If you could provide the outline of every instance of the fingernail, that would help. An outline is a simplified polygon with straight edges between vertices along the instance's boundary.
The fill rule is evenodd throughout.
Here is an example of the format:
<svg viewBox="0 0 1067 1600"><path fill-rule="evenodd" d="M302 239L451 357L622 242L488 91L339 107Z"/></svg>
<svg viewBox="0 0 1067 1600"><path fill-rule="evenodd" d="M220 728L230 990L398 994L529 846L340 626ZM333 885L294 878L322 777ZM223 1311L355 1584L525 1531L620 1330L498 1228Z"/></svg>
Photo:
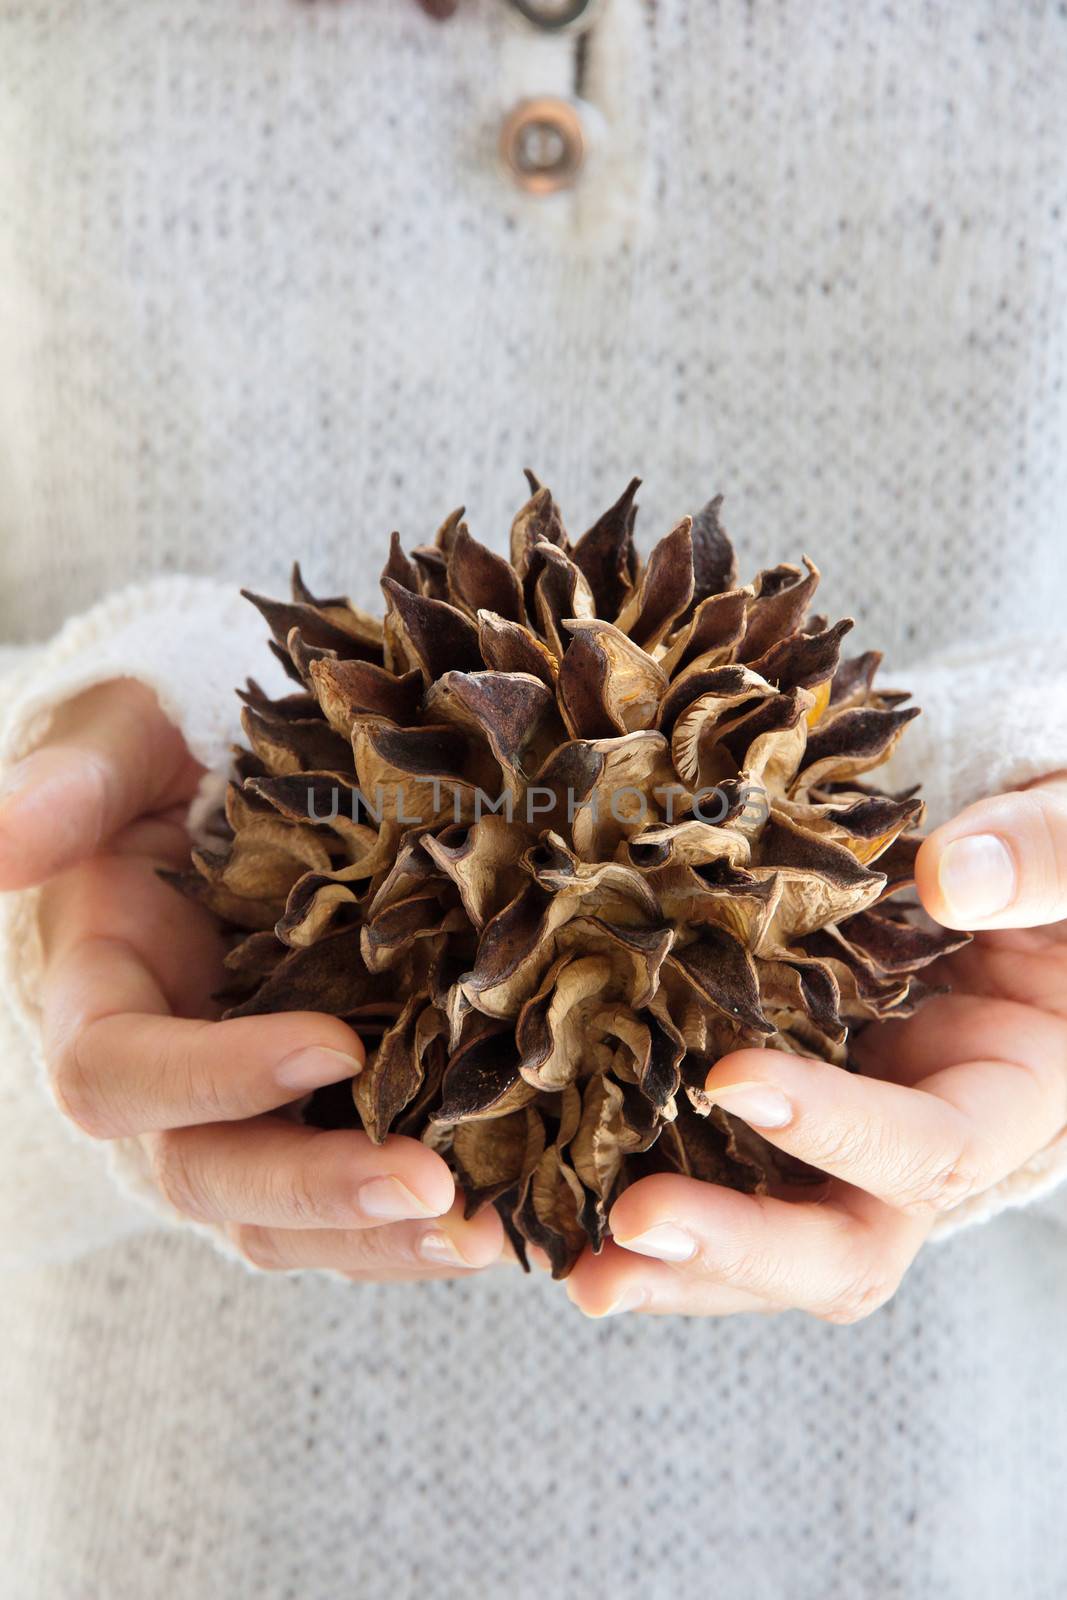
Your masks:
<svg viewBox="0 0 1067 1600"><path fill-rule="evenodd" d="M292 1053L279 1062L275 1070L276 1081L282 1088L299 1092L304 1092L351 1078L361 1072L363 1063L356 1057L327 1047L308 1047Z"/></svg>
<svg viewBox="0 0 1067 1600"><path fill-rule="evenodd" d="M356 1192L356 1202L361 1212L368 1217L383 1221L396 1221L416 1219L437 1215L436 1211L422 1201L399 1180L392 1176L384 1176L363 1182Z"/></svg>
<svg viewBox="0 0 1067 1600"><path fill-rule="evenodd" d="M764 1083L751 1082L727 1085L723 1087L709 1086L706 1092L711 1101L727 1112L737 1116L754 1127L767 1128L779 1128L789 1123L793 1114L792 1107L786 1095L778 1088Z"/></svg>
<svg viewBox="0 0 1067 1600"><path fill-rule="evenodd" d="M636 1310L646 1303L647 1295L645 1290L634 1287L629 1287L604 1311L596 1316L596 1320Z"/></svg>
<svg viewBox="0 0 1067 1600"><path fill-rule="evenodd" d="M1013 857L1001 839L995 835L979 834L951 841L944 849L939 867L939 884L954 921L965 927L993 916L1007 908L1014 900L1017 890L1017 875Z"/></svg>
<svg viewBox="0 0 1067 1600"><path fill-rule="evenodd" d="M431 1264L444 1266L470 1268L473 1264L465 1259L452 1239L442 1231L430 1231L423 1234L417 1245L417 1253L424 1260Z"/></svg>
<svg viewBox="0 0 1067 1600"><path fill-rule="evenodd" d="M616 1238L616 1243L627 1250L668 1262L681 1262L691 1259L696 1252L697 1246L695 1239L685 1230L672 1223L665 1223L651 1227L643 1233L626 1240Z"/></svg>

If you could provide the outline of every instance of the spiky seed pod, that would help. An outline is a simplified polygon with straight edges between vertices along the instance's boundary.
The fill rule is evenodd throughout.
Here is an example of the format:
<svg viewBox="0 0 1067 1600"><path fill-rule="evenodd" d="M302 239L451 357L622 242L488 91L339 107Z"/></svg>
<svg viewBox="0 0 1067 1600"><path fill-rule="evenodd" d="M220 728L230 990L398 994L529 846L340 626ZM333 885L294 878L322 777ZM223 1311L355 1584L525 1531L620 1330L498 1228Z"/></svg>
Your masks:
<svg viewBox="0 0 1067 1600"><path fill-rule="evenodd" d="M878 1018L907 1016L927 991L916 972L964 941L921 925L891 898L911 883L922 805L913 795L884 796L860 781L888 757L916 710L874 684L878 654L839 659L849 621L806 620L819 575L811 562L773 567L742 587L716 500L669 532L642 566L633 542L637 480L573 546L551 494L530 475L532 495L513 521L509 561L473 540L459 510L409 559L394 534L383 577L384 623L339 598L316 599L295 570L290 603L254 597L296 692L272 701L251 681L243 693L245 737L219 850L199 850L185 885L229 924L229 1016L308 1008L345 1017L369 1043L361 1075L313 1097L304 1115L322 1126L361 1126L377 1142L393 1131L422 1138L450 1162L471 1209L495 1203L518 1250L536 1242L563 1277L588 1241L600 1248L612 1200L634 1178L664 1168L751 1191L806 1175L743 1124L711 1106L701 1088L713 1062L742 1045L778 1048L846 1065L848 1032Z"/></svg>

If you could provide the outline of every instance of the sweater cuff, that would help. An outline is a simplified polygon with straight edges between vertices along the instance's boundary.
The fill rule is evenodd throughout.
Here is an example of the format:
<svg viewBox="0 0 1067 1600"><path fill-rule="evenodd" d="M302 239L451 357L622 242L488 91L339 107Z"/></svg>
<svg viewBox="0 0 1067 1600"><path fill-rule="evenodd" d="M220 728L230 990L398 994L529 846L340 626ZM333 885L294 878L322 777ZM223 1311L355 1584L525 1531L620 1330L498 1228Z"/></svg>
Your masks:
<svg viewBox="0 0 1067 1600"><path fill-rule="evenodd" d="M71 622L44 648L15 657L5 678L0 723L0 767L24 757L46 737L54 714L65 701L97 685L119 678L135 678L154 690L167 717L179 727L193 755L217 779L231 768L230 746L240 730L235 689L251 670L271 694L284 692L284 674L265 646L262 618L231 586L207 580L173 576L122 591ZM0 898L0 1098L25 1107L27 1132L15 1130L8 1174L37 1223L25 1247L32 1257L72 1255L148 1224L144 1206L159 1220L196 1228L165 1203L154 1183L142 1144L136 1139L94 1142L42 1104L40 1085L48 1092L41 1040L40 988L42 964L37 925L37 893L31 891ZM94 1181L105 1168L123 1193L122 1199L104 1182L105 1197L92 1193Z"/></svg>
<svg viewBox="0 0 1067 1600"><path fill-rule="evenodd" d="M908 728L896 754L879 775L889 792L921 782L929 827L937 827L977 800L1016 789L1067 767L1067 639L1016 638L978 649L946 654L917 667L879 675L887 682L909 689L924 713ZM946 1237L971 1224L986 1220L1006 1208L1027 1205L1051 1193L1067 1176L1067 1128L1055 1141L992 1189L972 1198L938 1220L933 1237Z"/></svg>
<svg viewBox="0 0 1067 1600"><path fill-rule="evenodd" d="M211 580L175 576L128 588L66 624L53 641L17 670L0 713L0 764L18 760L46 738L54 714L64 702L96 685L119 678L136 678L154 690L166 716L180 728L191 752L204 767L216 772L230 769L230 745L240 729L235 690L251 671L270 693L284 693L285 674L266 648L263 618L233 587Z"/></svg>
<svg viewBox="0 0 1067 1600"><path fill-rule="evenodd" d="M975 650L943 655L915 667L882 671L879 680L908 690L923 713L907 729L893 758L879 772L880 787L892 792L919 783L927 806L927 828L938 827L976 800L1016 789L1067 767L1067 639L1016 639Z"/></svg>

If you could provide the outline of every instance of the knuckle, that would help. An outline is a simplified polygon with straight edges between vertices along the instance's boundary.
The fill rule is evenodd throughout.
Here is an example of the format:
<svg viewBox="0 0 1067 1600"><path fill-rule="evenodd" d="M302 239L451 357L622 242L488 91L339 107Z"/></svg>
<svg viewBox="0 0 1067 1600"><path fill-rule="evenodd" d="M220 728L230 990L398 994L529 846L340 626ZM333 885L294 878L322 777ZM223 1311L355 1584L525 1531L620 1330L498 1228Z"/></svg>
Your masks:
<svg viewBox="0 0 1067 1600"><path fill-rule="evenodd" d="M194 1050L184 1056L178 1068L180 1076L180 1091L191 1112L200 1121L209 1122L223 1120L228 1114L229 1108L219 1075L214 1069L216 1064L210 1053L202 1054ZM212 1024L204 1024L207 1029Z"/></svg>
<svg viewBox="0 0 1067 1600"><path fill-rule="evenodd" d="M894 1138L890 1129L855 1123L830 1129L818 1137L805 1159L826 1171L861 1175L854 1180L882 1196L895 1208L910 1214L938 1213L952 1209L982 1188L982 1162L963 1132L955 1133L946 1152L941 1146L933 1156L910 1149L903 1138Z"/></svg>
<svg viewBox="0 0 1067 1600"><path fill-rule="evenodd" d="M735 1252L723 1249L710 1250L706 1248L700 1252L699 1263L710 1276L725 1286L741 1289L754 1294L770 1293L780 1276L781 1263L768 1252L755 1249Z"/></svg>
<svg viewBox="0 0 1067 1600"><path fill-rule="evenodd" d="M309 1161L305 1159L297 1163L286 1186L284 1198L285 1209L295 1226L312 1226L322 1220L324 1211L323 1198L317 1189L313 1169Z"/></svg>
<svg viewBox="0 0 1067 1600"><path fill-rule="evenodd" d="M980 1190L981 1182L978 1167L970 1153L961 1147L949 1156L932 1162L916 1164L902 1177L898 1208L910 1214L940 1213L950 1211Z"/></svg>
<svg viewBox="0 0 1067 1600"><path fill-rule="evenodd" d="M231 1229L231 1238L240 1256L250 1265L261 1271L278 1271L283 1267L274 1233L271 1229L255 1225L243 1224Z"/></svg>
<svg viewBox="0 0 1067 1600"><path fill-rule="evenodd" d="M822 1320L838 1325L851 1325L866 1319L883 1306L891 1297L897 1287L896 1283L877 1267L867 1267L850 1279L823 1314Z"/></svg>
<svg viewBox="0 0 1067 1600"><path fill-rule="evenodd" d="M373 1278L385 1272L406 1269L427 1269L428 1263L419 1256L416 1245L417 1235L410 1232L404 1224L386 1224L380 1227L360 1230L350 1235L344 1246L344 1270L365 1277Z"/></svg>
<svg viewBox="0 0 1067 1600"><path fill-rule="evenodd" d="M82 785L80 800L88 838L98 843L104 832L109 805L115 786L115 774L112 765L102 753L90 748L78 751L79 775Z"/></svg>
<svg viewBox="0 0 1067 1600"><path fill-rule="evenodd" d="M178 1212L197 1220L207 1220L208 1215L186 1157L185 1143L181 1137L180 1130L162 1132L153 1138L150 1145L153 1176L162 1195Z"/></svg>
<svg viewBox="0 0 1067 1600"><path fill-rule="evenodd" d="M84 1056L84 1033L76 1030L49 1062L49 1075L54 1098L61 1113L84 1133L95 1139L111 1139L120 1131L109 1112L99 1085L87 1067Z"/></svg>
<svg viewBox="0 0 1067 1600"><path fill-rule="evenodd" d="M1027 792L1027 797L1033 802L1036 815L1037 860L1040 864L1034 875L1036 893L1040 896L1043 908L1049 916L1062 917L1067 903L1067 802L1060 791L1034 789Z"/></svg>

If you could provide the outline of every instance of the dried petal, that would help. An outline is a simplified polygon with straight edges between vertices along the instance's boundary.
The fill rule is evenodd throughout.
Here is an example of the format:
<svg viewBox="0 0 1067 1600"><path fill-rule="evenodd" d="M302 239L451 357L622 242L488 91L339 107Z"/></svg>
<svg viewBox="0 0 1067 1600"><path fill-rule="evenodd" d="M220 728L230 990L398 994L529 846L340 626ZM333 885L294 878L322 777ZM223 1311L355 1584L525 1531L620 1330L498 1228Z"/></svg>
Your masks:
<svg viewBox="0 0 1067 1600"><path fill-rule="evenodd" d="M557 660L548 649L526 629L490 611L483 610L478 613L480 651L486 666L495 671L505 672L526 673L540 678L550 689L554 689L558 668Z"/></svg>
<svg viewBox="0 0 1067 1600"><path fill-rule="evenodd" d="M255 995L226 1014L235 1017L304 1010L318 1010L342 1017L350 1017L374 999L374 981L366 970L359 949L360 930L356 928L328 934L310 947L291 951L279 962Z"/></svg>
<svg viewBox="0 0 1067 1600"><path fill-rule="evenodd" d="M704 1000L720 1011L730 1020L756 1033L771 1034L776 1030L762 1013L756 964L743 945L723 929L708 926L703 929L699 940L682 948L676 948L668 959Z"/></svg>
<svg viewBox="0 0 1067 1600"><path fill-rule="evenodd" d="M808 742L804 767L797 782L806 789L850 780L887 760L898 742L905 726L919 714L919 707L910 707L898 711L862 708L844 710L824 720Z"/></svg>
<svg viewBox="0 0 1067 1600"><path fill-rule="evenodd" d="M254 753L272 774L283 775L312 771L344 774L352 770L351 750L347 742L321 720L299 720L288 717L264 714L245 705L241 717L242 727Z"/></svg>
<svg viewBox="0 0 1067 1600"><path fill-rule="evenodd" d="M457 530L448 561L448 577L449 595L454 604L465 610L473 617L484 608L517 624L525 622L525 612L521 586L513 567L505 560L472 538L464 523Z"/></svg>
<svg viewBox="0 0 1067 1600"><path fill-rule="evenodd" d="M425 835L422 841L425 851L456 886L472 926L478 930L517 895L526 880L519 864L529 838L519 824L497 814L488 814L469 825L455 825L436 835Z"/></svg>
<svg viewBox="0 0 1067 1600"><path fill-rule="evenodd" d="M466 1194L466 1215L471 1216L483 1205L523 1182L534 1170L544 1150L545 1133L543 1120L533 1108L529 1107L488 1120L474 1120L461 1123L455 1130L451 1150L458 1178Z"/></svg>
<svg viewBox="0 0 1067 1600"><path fill-rule="evenodd" d="M416 1024L426 1004L426 997L415 995L408 1000L399 1018L384 1034L377 1050L370 1055L363 1069L354 1080L353 1092L364 1130L374 1143L382 1143L390 1131L395 1119L414 1096L422 1082L422 1067L415 1045Z"/></svg>
<svg viewBox="0 0 1067 1600"><path fill-rule="evenodd" d="M403 550L398 532L391 533L389 556L381 575L382 579L389 578L412 593L418 592L419 582L416 568Z"/></svg>
<svg viewBox="0 0 1067 1600"><path fill-rule="evenodd" d="M306 645L337 651L339 657L381 661L382 623L344 602L277 602L242 589L242 594L261 612L271 629L277 644L284 649L292 629L297 629Z"/></svg>
<svg viewBox="0 0 1067 1600"><path fill-rule="evenodd" d="M676 621L687 611L694 592L693 553L690 518L686 517L655 546L637 589L624 606L617 619L617 626L645 650L650 651L664 639Z"/></svg>
<svg viewBox="0 0 1067 1600"><path fill-rule="evenodd" d="M529 555L529 572L536 575L533 586L534 610L541 633L550 651L558 661L563 655L569 639L563 624L574 619L592 619L596 611L591 591L581 571L561 549L543 541L534 545Z"/></svg>
<svg viewBox="0 0 1067 1600"><path fill-rule="evenodd" d="M429 684L450 669L473 671L482 666L477 629L461 612L444 601L413 594L402 588L391 577L383 580L383 587L402 628L414 657Z"/></svg>
<svg viewBox="0 0 1067 1600"><path fill-rule="evenodd" d="M693 604L698 605L708 597L719 596L734 587L737 575L736 555L719 517L724 497L720 495L710 500L694 518L691 529L694 577Z"/></svg>
<svg viewBox="0 0 1067 1600"><path fill-rule="evenodd" d="M569 731L576 737L594 740L648 728L655 722L662 697L667 689L667 677L651 657L611 624L596 619L574 620L565 624L572 637L563 660L559 681L559 697Z"/></svg>
<svg viewBox="0 0 1067 1600"><path fill-rule="evenodd" d="M416 723L422 692L422 677L417 671L398 676L371 663L323 658L310 663L310 677L321 712L334 730L349 740L356 722L367 716L383 717L405 727Z"/></svg>
<svg viewBox="0 0 1067 1600"><path fill-rule="evenodd" d="M633 478L618 500L598 519L576 544L573 559L586 578L593 595L598 616L608 620L616 617L634 586L637 572L637 559L633 537L636 508L634 501L641 479Z"/></svg>
<svg viewBox="0 0 1067 1600"><path fill-rule="evenodd" d="M559 511L548 489L538 486L513 521L510 537L510 557L512 566L521 579L525 576L531 551L536 544L544 542L566 549L567 541Z"/></svg>
<svg viewBox="0 0 1067 1600"><path fill-rule="evenodd" d="M853 949L865 956L881 971L893 974L914 971L958 950L969 942L969 936L935 926L927 928L893 920L873 910L855 915L841 922L837 930L840 937Z"/></svg>
<svg viewBox="0 0 1067 1600"><path fill-rule="evenodd" d="M487 1118L497 1118L530 1104L536 1096L536 1091L520 1077L513 1035L511 1029L490 1027L478 1033L451 1057L444 1079L442 1105L433 1120L437 1124L452 1124Z"/></svg>
<svg viewBox="0 0 1067 1600"><path fill-rule="evenodd" d="M446 672L430 689L425 702L425 714L435 720L452 723L487 741L506 781L514 780L512 787L517 791L521 786L523 759L527 747L538 735L542 722L555 708L555 697L539 678L523 673L483 672Z"/></svg>
<svg viewBox="0 0 1067 1600"><path fill-rule="evenodd" d="M587 1235L582 1220L584 1197L580 1182L574 1172L564 1164L557 1148L551 1145L544 1153L525 1187L525 1193L515 1213L516 1224L527 1240L545 1251L550 1260L553 1278L565 1277L582 1251Z"/></svg>
<svg viewBox="0 0 1067 1600"><path fill-rule="evenodd" d="M744 634L748 604L752 597L752 590L742 589L711 596L700 602L692 616L673 634L663 648L659 658L663 671L672 675L692 666L711 667L726 664L732 657Z"/></svg>
<svg viewBox="0 0 1067 1600"><path fill-rule="evenodd" d="M797 630L803 622L819 580L819 570L804 556L805 572L786 564L760 574L756 582L756 596L749 604L745 637L739 651L740 660L748 662L758 659L776 642Z"/></svg>
<svg viewBox="0 0 1067 1600"><path fill-rule="evenodd" d="M605 1063L597 1061L596 1038L591 1034L590 1021L613 983L613 965L607 957L595 956L584 959L564 958L553 965L538 992L524 1005L516 1025L515 1036L520 1056L520 1071L525 1080L540 1089L558 1090L587 1072L601 1070Z"/></svg>

